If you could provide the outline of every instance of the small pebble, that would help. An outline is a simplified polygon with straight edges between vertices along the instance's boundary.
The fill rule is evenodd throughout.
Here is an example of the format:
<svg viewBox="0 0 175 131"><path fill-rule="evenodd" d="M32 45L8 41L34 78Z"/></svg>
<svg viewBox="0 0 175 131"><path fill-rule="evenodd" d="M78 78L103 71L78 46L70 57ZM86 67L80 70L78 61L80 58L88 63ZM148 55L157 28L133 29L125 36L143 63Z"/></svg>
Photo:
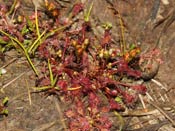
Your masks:
<svg viewBox="0 0 175 131"><path fill-rule="evenodd" d="M164 5L168 5L169 3L169 1L167 0L161 0Z"/></svg>
<svg viewBox="0 0 175 131"><path fill-rule="evenodd" d="M2 68L1 70L0 68L0 75L2 75L6 73L7 72L6 69Z"/></svg>

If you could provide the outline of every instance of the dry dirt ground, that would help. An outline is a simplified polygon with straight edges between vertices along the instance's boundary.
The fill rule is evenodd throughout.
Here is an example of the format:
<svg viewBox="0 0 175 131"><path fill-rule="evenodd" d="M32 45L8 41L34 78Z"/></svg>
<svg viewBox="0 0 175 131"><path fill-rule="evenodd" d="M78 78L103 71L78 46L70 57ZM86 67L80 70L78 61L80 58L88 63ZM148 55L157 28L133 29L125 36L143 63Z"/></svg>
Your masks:
<svg viewBox="0 0 175 131"><path fill-rule="evenodd" d="M120 13L127 28L127 32L125 36L126 42L132 42L140 44L143 52L148 51L154 47L160 35L159 47L161 54L162 65L161 64L157 74L154 78L146 82L145 83L148 89L148 94L142 97L148 98L150 94L150 98L154 100L154 103L146 103L146 108L151 108L153 112L145 117L140 116L140 117L132 115L125 118L126 122L125 123L124 131L138 128L141 131L157 131L155 130L164 131L175 131L175 130L172 126L175 122L175 118L172 111L175 111L175 71L174 69L175 65L175 54L174 56L175 48L175 1L173 0L98 0L94 0L93 10L91 16L91 21L96 25L97 22L103 23L107 21L112 23L113 26L112 31L114 41L118 41L117 28L117 21L113 12L110 8L113 5ZM43 94L31 93L32 89L31 87L35 86L35 76L25 58L18 57L18 54L13 50L5 53L5 61L0 61L0 67L6 66L4 67L8 72L0 77L0 87L5 92L0 92L0 100L7 96L9 98L8 109L9 113L7 117L1 116L0 121L0 131L63 131L62 122L63 120L58 107L58 103L61 108L61 113L64 109L63 104L58 102L50 96L46 98ZM165 20L155 28L153 28L157 22L165 18ZM169 110L172 112L167 114L167 110L164 110L164 107ZM81 0L86 3L90 2L90 0ZM110 131L116 131L115 126ZM19 78L14 81L13 82L14 78ZM157 5L159 1L161 5ZM22 5L25 6L26 2ZM161 31L162 35L160 36Z"/></svg>

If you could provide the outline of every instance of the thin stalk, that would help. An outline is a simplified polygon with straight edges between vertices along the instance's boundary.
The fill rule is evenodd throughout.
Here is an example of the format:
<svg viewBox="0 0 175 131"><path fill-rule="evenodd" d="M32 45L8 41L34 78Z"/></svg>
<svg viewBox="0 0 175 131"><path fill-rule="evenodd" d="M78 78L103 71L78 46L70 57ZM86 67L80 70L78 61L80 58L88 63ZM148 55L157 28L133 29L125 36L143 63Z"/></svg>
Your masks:
<svg viewBox="0 0 175 131"><path fill-rule="evenodd" d="M29 87L28 81L25 79L25 81L27 88L28 92L28 96L30 107L32 104L31 93Z"/></svg>
<svg viewBox="0 0 175 131"><path fill-rule="evenodd" d="M90 6L87 12L87 14L86 12L84 18L85 22L88 22L89 20L90 15L93 7L94 1L93 1Z"/></svg>
<svg viewBox="0 0 175 131"><path fill-rule="evenodd" d="M69 88L66 90L71 91L77 90L83 87L79 86L74 88Z"/></svg>
<svg viewBox="0 0 175 131"><path fill-rule="evenodd" d="M120 25L121 31L122 42L120 42L121 52L122 50L122 55L125 53L126 49L126 44L124 34L124 28L122 20L120 14L118 14L119 18Z"/></svg>
<svg viewBox="0 0 175 131"><path fill-rule="evenodd" d="M39 45L38 42L39 41L40 41L43 35L47 32L45 30L34 42L30 47L28 50L28 53L31 53L32 52L32 48L34 53L36 49L40 44L42 42L39 42ZM34 48L34 49L33 50L33 48Z"/></svg>
<svg viewBox="0 0 175 131"><path fill-rule="evenodd" d="M51 86L54 86L54 79L52 71L51 66L49 59L48 60L48 65L50 77Z"/></svg>
<svg viewBox="0 0 175 131"><path fill-rule="evenodd" d="M10 9L7 13L7 16L11 14L12 14L12 13L15 9L16 3L17 5L17 0L15 0L12 5Z"/></svg>
<svg viewBox="0 0 175 131"><path fill-rule="evenodd" d="M43 91L53 88L52 86L43 86L39 87L34 87L32 88L38 91Z"/></svg>
<svg viewBox="0 0 175 131"><path fill-rule="evenodd" d="M34 53L35 51L40 44L41 44L41 40L42 36L46 33L46 29L43 33L42 31L42 34L40 34L38 20L37 10L37 6L35 6L35 25L38 38L35 40L33 44L29 47L28 52L29 54L30 52L31 54L32 48ZM34 49L33 50L33 48L34 48Z"/></svg>
<svg viewBox="0 0 175 131"><path fill-rule="evenodd" d="M38 20L37 10L37 6L35 6L35 22L36 30L38 37L40 37L40 33L39 29Z"/></svg>
<svg viewBox="0 0 175 131"><path fill-rule="evenodd" d="M124 126L124 121L122 116L116 111L114 111L115 116L117 116L120 122L120 124L119 131L123 131L122 130Z"/></svg>

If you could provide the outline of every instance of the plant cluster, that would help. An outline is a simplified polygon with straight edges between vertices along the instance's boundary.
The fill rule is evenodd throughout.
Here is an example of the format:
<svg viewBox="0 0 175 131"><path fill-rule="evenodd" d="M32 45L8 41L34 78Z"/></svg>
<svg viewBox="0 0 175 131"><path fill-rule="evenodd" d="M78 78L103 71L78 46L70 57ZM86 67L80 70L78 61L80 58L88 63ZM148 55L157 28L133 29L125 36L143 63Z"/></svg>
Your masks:
<svg viewBox="0 0 175 131"><path fill-rule="evenodd" d="M8 97L5 97L0 104L0 117L4 115L7 116L8 114L8 110L6 109L9 99Z"/></svg>
<svg viewBox="0 0 175 131"><path fill-rule="evenodd" d="M72 8L72 12L67 18L63 18L59 15L53 16L46 20L41 20L42 16L42 12L36 11L30 16L21 15L17 16L15 20L10 18L11 15L7 16L7 7L0 5L0 32L1 50L3 51L10 48L16 48L19 52L23 52L33 69L38 74L32 62L31 57L39 58L43 66L39 70L41 73L36 83L36 90L45 92L49 95L55 94L64 97L64 102L72 102L73 105L65 112L65 117L67 117L69 124L69 129L72 131L85 131L94 130L109 131L112 125L112 123L108 116L108 112L113 111L123 111L126 106L133 106L138 98L138 94L145 94L147 88L143 85L136 85L125 81L125 79L135 80L141 78L141 72L134 67L139 66L138 61L140 53L140 49L136 46L132 45L127 49L120 48L119 44L112 41L111 30L113 25L107 24L104 25L104 33L100 40L97 40L95 35L94 35L89 17L91 8L86 12L85 13L83 3L76 3ZM86 17L82 18L76 17L83 10ZM79 27L74 27L74 23L78 23ZM49 12L54 11L50 9Z"/></svg>

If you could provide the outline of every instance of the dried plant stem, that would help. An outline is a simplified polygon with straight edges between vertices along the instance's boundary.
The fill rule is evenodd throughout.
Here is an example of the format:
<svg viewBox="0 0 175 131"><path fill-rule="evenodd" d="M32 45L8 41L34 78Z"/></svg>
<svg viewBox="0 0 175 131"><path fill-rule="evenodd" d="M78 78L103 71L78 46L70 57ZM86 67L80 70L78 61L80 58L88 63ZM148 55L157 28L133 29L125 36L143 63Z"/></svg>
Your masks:
<svg viewBox="0 0 175 131"><path fill-rule="evenodd" d="M15 11L16 7L18 1L16 0L14 0L14 1L10 9L7 13L7 15L9 15L13 13Z"/></svg>
<svg viewBox="0 0 175 131"><path fill-rule="evenodd" d="M118 13L119 20L120 24L121 32L121 36L122 42L120 42L120 44L121 50L123 54L122 55L125 53L126 49L126 45L124 33L124 27L121 16L120 17L120 13Z"/></svg>
<svg viewBox="0 0 175 131"><path fill-rule="evenodd" d="M4 89L14 82L28 72L32 71L30 70L28 70L24 72L19 75L4 85L0 88L0 90L3 94L4 93Z"/></svg>
<svg viewBox="0 0 175 131"><path fill-rule="evenodd" d="M28 92L29 104L32 105L31 94L28 83L29 82L25 79Z"/></svg>
<svg viewBox="0 0 175 131"><path fill-rule="evenodd" d="M146 109L146 106L144 102L143 98L141 94L139 94L139 98L141 102L144 109Z"/></svg>
<svg viewBox="0 0 175 131"><path fill-rule="evenodd" d="M7 62L9 63L7 63L1 67L0 68L1 69L6 67L18 59L16 58L14 58L9 61Z"/></svg>
<svg viewBox="0 0 175 131"><path fill-rule="evenodd" d="M57 99L56 98L52 96L52 98L54 101L58 112L61 123L63 127L64 131L67 131L67 127L62 113L60 106Z"/></svg>
<svg viewBox="0 0 175 131"><path fill-rule="evenodd" d="M153 97L147 92L146 93L146 94L149 100L150 99L152 101L154 101Z"/></svg>
<svg viewBox="0 0 175 131"><path fill-rule="evenodd" d="M1 87L0 90L3 94L4 93L4 89L14 82L25 74L27 72L24 72L22 73L15 78L11 80L11 81Z"/></svg>
<svg viewBox="0 0 175 131"><path fill-rule="evenodd" d="M39 26L38 23L38 19L37 6L35 6L35 24L38 37L40 36Z"/></svg>
<svg viewBox="0 0 175 131"><path fill-rule="evenodd" d="M162 84L158 81L154 79L151 79L152 82L161 87L161 89L165 89L167 92L168 89Z"/></svg>
<svg viewBox="0 0 175 131"><path fill-rule="evenodd" d="M149 103L158 110L161 111L159 112L163 114L161 115L163 115L171 122L174 127L175 127L175 122L168 114L163 111L163 109L162 109L155 103L151 101L148 101L148 103Z"/></svg>

